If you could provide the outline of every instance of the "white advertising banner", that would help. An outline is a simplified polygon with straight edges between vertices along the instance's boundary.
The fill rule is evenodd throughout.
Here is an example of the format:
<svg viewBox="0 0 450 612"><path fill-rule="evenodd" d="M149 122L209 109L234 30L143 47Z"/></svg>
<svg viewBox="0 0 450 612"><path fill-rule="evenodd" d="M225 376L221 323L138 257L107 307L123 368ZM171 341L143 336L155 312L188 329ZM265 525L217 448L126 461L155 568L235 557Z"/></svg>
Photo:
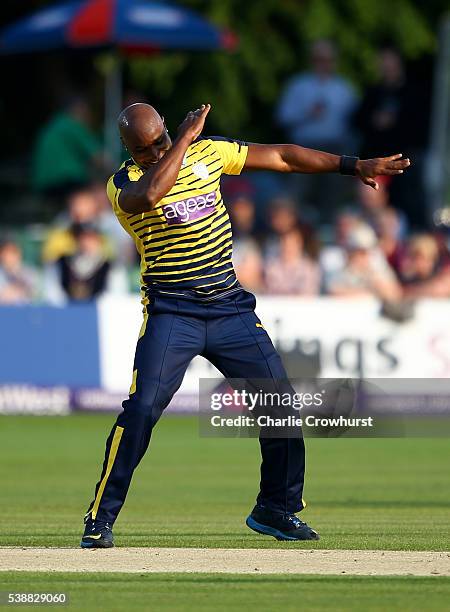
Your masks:
<svg viewBox="0 0 450 612"><path fill-rule="evenodd" d="M398 323L380 315L380 303L371 299L360 299L260 297L257 301L256 311L277 348L285 355L294 352L313 357L318 362L320 369L317 375L326 378L354 377L375 378L450 378L450 300L424 300L416 304L413 318L403 323ZM101 380L103 388L112 392L126 393L131 383L134 352L142 320L142 307L137 296L103 298L98 304ZM197 356L189 367L180 391L191 394L198 393L198 378L219 377L217 370L203 358Z"/></svg>

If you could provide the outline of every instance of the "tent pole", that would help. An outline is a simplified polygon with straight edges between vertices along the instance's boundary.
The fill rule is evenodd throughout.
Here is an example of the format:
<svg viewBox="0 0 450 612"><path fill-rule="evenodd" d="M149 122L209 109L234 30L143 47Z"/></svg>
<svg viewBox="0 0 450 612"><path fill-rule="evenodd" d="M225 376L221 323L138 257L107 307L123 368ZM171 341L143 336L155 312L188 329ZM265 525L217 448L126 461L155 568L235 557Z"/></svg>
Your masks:
<svg viewBox="0 0 450 612"><path fill-rule="evenodd" d="M114 54L111 63L106 72L105 79L105 91L104 110L105 112L104 125L105 159L109 165L112 161L115 170L120 165L121 155L121 144L118 136L116 120L122 106L122 61L119 54Z"/></svg>
<svg viewBox="0 0 450 612"><path fill-rule="evenodd" d="M450 105L450 12L442 20L439 33L439 48L435 64L432 104L430 139L430 146L425 175L428 200L428 211L430 218L440 209L446 205L446 191L449 187L449 174L447 162L450 145L450 123L449 119Z"/></svg>

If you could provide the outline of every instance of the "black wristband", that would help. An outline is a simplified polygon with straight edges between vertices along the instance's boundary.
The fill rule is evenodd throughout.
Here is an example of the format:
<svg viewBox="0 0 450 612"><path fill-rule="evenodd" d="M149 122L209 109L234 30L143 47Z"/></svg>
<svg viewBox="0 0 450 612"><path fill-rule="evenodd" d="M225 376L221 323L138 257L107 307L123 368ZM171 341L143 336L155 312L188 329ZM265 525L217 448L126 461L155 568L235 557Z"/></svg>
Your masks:
<svg viewBox="0 0 450 612"><path fill-rule="evenodd" d="M340 158L340 163L339 170L340 174L345 175L349 175L356 176L356 165L359 160L359 157L353 156L342 155Z"/></svg>

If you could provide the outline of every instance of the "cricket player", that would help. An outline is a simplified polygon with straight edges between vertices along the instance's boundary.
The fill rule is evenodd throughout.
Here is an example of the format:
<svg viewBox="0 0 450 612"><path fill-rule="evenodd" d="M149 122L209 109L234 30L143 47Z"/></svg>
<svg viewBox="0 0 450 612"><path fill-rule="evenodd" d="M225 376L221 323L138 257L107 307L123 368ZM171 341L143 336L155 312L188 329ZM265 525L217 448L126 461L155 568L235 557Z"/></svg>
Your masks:
<svg viewBox="0 0 450 612"><path fill-rule="evenodd" d="M120 135L130 157L108 181L107 192L118 221L134 240L141 257L141 272L144 318L137 345L129 395L107 439L103 467L94 497L85 516L85 530L81 542L82 548L108 548L113 546L113 525L124 503L134 470L146 452L154 426L180 385L189 364L196 355L205 356L225 377L252 379L286 379L287 375L277 352L255 312L255 297L240 285L232 266L232 235L229 217L220 192L221 174L239 175L242 170L269 170L288 173L337 173L353 175L377 190L376 176L401 174L411 163L398 154L383 158L361 160L356 157L339 156L290 144L274 145L248 144L240 141L201 135L211 105L207 104L187 114L172 143L163 119L151 105L139 103L125 108L117 119ZM318 540L320 535L295 515L304 508L302 494L304 481L305 451L303 437L293 438L260 438L262 460L260 489L255 506L245 522L254 531L283 540Z"/></svg>

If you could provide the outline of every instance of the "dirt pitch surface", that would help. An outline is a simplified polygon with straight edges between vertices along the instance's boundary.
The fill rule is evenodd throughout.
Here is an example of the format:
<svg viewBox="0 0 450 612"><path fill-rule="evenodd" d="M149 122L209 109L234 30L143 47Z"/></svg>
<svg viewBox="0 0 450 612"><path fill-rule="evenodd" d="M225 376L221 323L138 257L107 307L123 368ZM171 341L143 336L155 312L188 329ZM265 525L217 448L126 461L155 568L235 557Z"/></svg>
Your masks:
<svg viewBox="0 0 450 612"><path fill-rule="evenodd" d="M320 574L377 575L450 576L450 552L411 551L347 550L314 550L232 549L170 548L117 548L105 550L87 550L68 548L4 547L0 549L0 571L90 572L129 572L134 573L159 572L200 573L279 574Z"/></svg>

